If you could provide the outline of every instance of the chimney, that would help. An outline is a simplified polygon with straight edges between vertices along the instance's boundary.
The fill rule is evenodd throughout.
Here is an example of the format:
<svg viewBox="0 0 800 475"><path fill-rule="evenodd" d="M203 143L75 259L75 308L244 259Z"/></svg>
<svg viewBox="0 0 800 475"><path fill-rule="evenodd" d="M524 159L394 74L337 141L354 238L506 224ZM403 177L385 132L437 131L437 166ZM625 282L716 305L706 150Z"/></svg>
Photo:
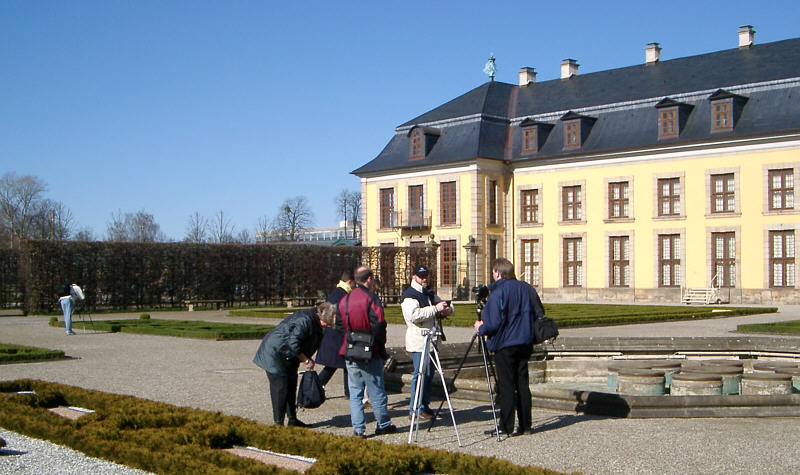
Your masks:
<svg viewBox="0 0 800 475"><path fill-rule="evenodd" d="M661 49L659 43L653 42L647 45L645 50L646 54L646 65L654 65L660 61L660 55Z"/></svg>
<svg viewBox="0 0 800 475"><path fill-rule="evenodd" d="M534 68L528 67L521 67L519 74L519 86L525 86L536 82L536 73Z"/></svg>
<svg viewBox="0 0 800 475"><path fill-rule="evenodd" d="M739 28L738 32L739 48L748 48L754 44L754 39L755 31L751 25L744 25Z"/></svg>
<svg viewBox="0 0 800 475"><path fill-rule="evenodd" d="M563 60L561 64L561 79L568 79L573 76L578 75L578 70L579 66L576 60L567 58Z"/></svg>

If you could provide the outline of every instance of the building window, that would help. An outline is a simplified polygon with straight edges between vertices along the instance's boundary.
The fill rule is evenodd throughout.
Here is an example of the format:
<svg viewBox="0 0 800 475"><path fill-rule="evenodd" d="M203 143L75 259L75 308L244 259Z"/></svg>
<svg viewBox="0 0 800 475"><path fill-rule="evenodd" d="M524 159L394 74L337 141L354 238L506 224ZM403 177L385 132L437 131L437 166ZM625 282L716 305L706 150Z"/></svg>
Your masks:
<svg viewBox="0 0 800 475"><path fill-rule="evenodd" d="M425 151L424 142L425 139L423 130L419 127L411 133L410 156L411 160L424 158L424 149Z"/></svg>
<svg viewBox="0 0 800 475"><path fill-rule="evenodd" d="M440 225L451 225L456 224L456 211L457 207L456 196L456 182L440 182Z"/></svg>
<svg viewBox="0 0 800 475"><path fill-rule="evenodd" d="M536 127L532 127L523 129L523 140L522 153L534 153L538 151L537 140L537 131Z"/></svg>
<svg viewBox="0 0 800 475"><path fill-rule="evenodd" d="M498 214L497 210L498 204L498 186L496 180L491 180L488 182L487 199L487 208L488 225L494 225L498 224Z"/></svg>
<svg viewBox="0 0 800 475"><path fill-rule="evenodd" d="M735 212L735 182L733 173L727 173L729 174L711 175L711 213L717 213Z"/></svg>
<svg viewBox="0 0 800 475"><path fill-rule="evenodd" d="M525 239L521 241L522 270L522 280L537 288L540 284L540 256L539 239Z"/></svg>
<svg viewBox="0 0 800 475"><path fill-rule="evenodd" d="M658 212L658 216L676 216L680 215L680 197L681 189L679 177L672 178L658 179L658 201L659 205Z"/></svg>
<svg viewBox="0 0 800 475"><path fill-rule="evenodd" d="M732 119L731 115L732 109L730 100L712 103L712 125L711 132L728 131L732 130Z"/></svg>
<svg viewBox="0 0 800 475"><path fill-rule="evenodd" d="M394 224L394 188L385 188L380 190L380 227L384 229L392 228Z"/></svg>
<svg viewBox="0 0 800 475"><path fill-rule="evenodd" d="M608 193L609 199L609 218L627 218L630 216L629 211L629 185L627 181L623 182L617 182L609 183L609 189Z"/></svg>
<svg viewBox="0 0 800 475"><path fill-rule="evenodd" d="M610 287L630 287L630 241L629 236L615 236L609 238L609 281Z"/></svg>
<svg viewBox="0 0 800 475"><path fill-rule="evenodd" d="M793 168L785 169L769 170L769 199L770 201L769 210L787 210L794 209L794 197L793 174Z"/></svg>
<svg viewBox="0 0 800 475"><path fill-rule="evenodd" d="M782 230L780 231L769 231L769 237L770 255L769 259L770 271L770 287L794 287L795 281L794 236L794 230Z"/></svg>
<svg viewBox="0 0 800 475"><path fill-rule="evenodd" d="M442 286L452 286L456 285L457 263L456 240L441 240L440 252L441 258L441 264Z"/></svg>
<svg viewBox="0 0 800 475"><path fill-rule="evenodd" d="M576 120L574 121L564 123L564 148L569 149L580 148L580 122Z"/></svg>
<svg viewBox="0 0 800 475"><path fill-rule="evenodd" d="M408 220L407 225L417 227L424 225L424 202L423 185L413 185L408 187Z"/></svg>
<svg viewBox="0 0 800 475"><path fill-rule="evenodd" d="M735 232L720 232L718 233L712 233L712 253L713 257L712 268L712 284L718 287L735 287L736 278L735 271L736 262L735 239Z"/></svg>
<svg viewBox="0 0 800 475"><path fill-rule="evenodd" d="M680 252L681 240L679 234L670 234L668 235L659 235L658 240L659 252L658 256L659 266L659 287L679 287L681 280L681 267Z"/></svg>
<svg viewBox="0 0 800 475"><path fill-rule="evenodd" d="M532 190L522 190L520 195L521 203L521 223L526 224L539 223L539 189L534 189Z"/></svg>
<svg viewBox="0 0 800 475"><path fill-rule="evenodd" d="M581 185L576 185L574 186L566 186L562 187L562 221L580 221L582 218L582 196Z"/></svg>
<svg viewBox="0 0 800 475"><path fill-rule="evenodd" d="M413 247L419 248L424 247L425 243L425 241L412 241L409 243L409 247L415 248Z"/></svg>
<svg viewBox="0 0 800 475"><path fill-rule="evenodd" d="M487 258L488 262L487 269L487 282L493 282L492 264L497 257L498 253L498 239L489 238L487 245Z"/></svg>
<svg viewBox="0 0 800 475"><path fill-rule="evenodd" d="M677 117L678 119L678 112L677 108L671 108L667 109L659 110L659 139L674 138L679 135Z"/></svg>
<svg viewBox="0 0 800 475"><path fill-rule="evenodd" d="M582 269L582 238L564 238L563 243L563 287L581 287L583 282Z"/></svg>

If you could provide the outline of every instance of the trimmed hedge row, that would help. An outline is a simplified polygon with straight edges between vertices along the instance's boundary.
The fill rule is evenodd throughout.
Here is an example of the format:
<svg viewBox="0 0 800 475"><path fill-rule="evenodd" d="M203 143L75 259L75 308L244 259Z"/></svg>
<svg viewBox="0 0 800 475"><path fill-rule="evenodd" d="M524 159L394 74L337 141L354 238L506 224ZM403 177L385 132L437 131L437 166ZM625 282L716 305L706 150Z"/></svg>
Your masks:
<svg viewBox="0 0 800 475"><path fill-rule="evenodd" d="M433 450L411 445L397 445L313 432L306 429L262 425L246 419L195 409L179 407L128 396L111 394L63 385L32 380L0 382L0 392L35 391L37 395L5 395L0 406L0 419L6 429L65 445L89 455L157 473L218 473L223 474L246 473L292 473L285 470L234 456L218 449L239 445L255 446L261 449L318 459L307 474L346 473L356 474L377 473L396 474L419 473L467 473L552 474L556 472L534 467L520 467L504 460ZM58 405L68 405L89 408L96 412L71 421L51 413L45 408Z"/></svg>
<svg viewBox="0 0 800 475"><path fill-rule="evenodd" d="M66 358L63 350L56 350L12 344L4 344L0 343L0 363L7 363L23 361L34 361L60 359Z"/></svg>
<svg viewBox="0 0 800 475"><path fill-rule="evenodd" d="M222 340L261 339L275 326L271 325L243 324L232 324L197 321L163 320L139 317L141 318L137 320L99 320L89 324L89 328L98 331L130 333L153 335L160 335L191 338L198 338ZM64 322L59 320L55 317L51 317L48 325L56 327L65 327Z"/></svg>
<svg viewBox="0 0 800 475"><path fill-rule="evenodd" d="M304 245L157 243L78 242L26 241L19 255L19 281L24 289L24 307L27 313L53 311L57 306L56 290L63 283L78 283L83 288L89 308L111 308L115 309L177 307L192 299L216 299L239 305L262 304L294 297L324 298L336 284L343 270L353 268L362 263L373 268L378 279L380 295L399 295L407 282L413 265L424 264L436 269L435 250L430 248L380 247L353 247Z"/></svg>

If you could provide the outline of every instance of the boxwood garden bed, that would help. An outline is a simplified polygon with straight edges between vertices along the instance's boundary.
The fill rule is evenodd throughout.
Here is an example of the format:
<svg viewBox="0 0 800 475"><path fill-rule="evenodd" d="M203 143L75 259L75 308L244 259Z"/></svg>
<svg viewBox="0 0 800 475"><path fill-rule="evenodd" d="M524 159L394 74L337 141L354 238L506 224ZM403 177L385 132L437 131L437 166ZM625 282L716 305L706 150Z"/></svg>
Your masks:
<svg viewBox="0 0 800 475"><path fill-rule="evenodd" d="M788 321L771 323L753 324L746 324L738 325L737 329L739 332L766 333L771 333L795 335L800 335L800 320L796 320L794 321Z"/></svg>
<svg viewBox="0 0 800 475"><path fill-rule="evenodd" d="M236 446L251 446L264 450L313 458L317 461L307 473L387 473L467 473L550 474L555 472L536 467L521 467L500 459L467 455L403 444L399 445L315 432L305 429L263 425L250 420L191 408L179 407L129 396L112 394L69 386L33 380L0 381L0 420L5 429L70 447L86 454L156 473L293 473L286 470L232 455L220 449ZM73 421L51 413L48 409L57 406L75 406L96 411ZM16 394L20 391L32 391L36 394Z"/></svg>
<svg viewBox="0 0 800 475"><path fill-rule="evenodd" d="M64 351L12 344L6 344L0 343L0 364L7 363L24 362L62 359L66 358Z"/></svg>
<svg viewBox="0 0 800 475"><path fill-rule="evenodd" d="M149 319L135 320L96 320L92 323L84 323L76 324L73 320L73 328L79 328L89 330L112 332L134 333L152 335L161 335L194 338L200 338L222 340L253 339L260 339L272 329L274 325L252 324L237 324L194 321ZM50 326L64 327L64 323L53 316L50 320Z"/></svg>
<svg viewBox="0 0 800 475"><path fill-rule="evenodd" d="M776 307L679 306L652 305L578 304L545 304L546 314L557 322L560 327L595 326L677 320L712 318L778 312ZM472 326L476 319L476 304L456 304L456 313L443 321L444 325L464 327ZM284 308L282 309L273 309L230 311L229 316L247 316L284 319L292 310ZM385 317L388 323L404 323L400 305L390 305L385 308Z"/></svg>

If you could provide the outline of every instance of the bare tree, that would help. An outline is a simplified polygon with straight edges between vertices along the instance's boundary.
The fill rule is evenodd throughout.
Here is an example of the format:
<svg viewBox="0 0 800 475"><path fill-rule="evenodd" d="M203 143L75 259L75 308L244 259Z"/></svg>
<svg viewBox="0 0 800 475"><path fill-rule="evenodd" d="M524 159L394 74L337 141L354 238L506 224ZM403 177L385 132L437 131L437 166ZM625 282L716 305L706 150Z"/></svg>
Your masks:
<svg viewBox="0 0 800 475"><path fill-rule="evenodd" d="M345 236L347 236L348 217L350 210L350 196L351 194L349 190L343 189L335 196L334 201L337 217L341 218L344 222Z"/></svg>
<svg viewBox="0 0 800 475"><path fill-rule="evenodd" d="M306 197L304 196L297 196L295 197L286 199L280 207L274 222L276 231L282 234L285 240L296 241L301 232L310 228L313 224L314 218Z"/></svg>
<svg viewBox="0 0 800 475"><path fill-rule="evenodd" d="M210 238L211 242L220 243L229 243L234 242L234 234L235 230L229 219L225 217L224 213L221 209L212 219L210 226Z"/></svg>
<svg viewBox="0 0 800 475"><path fill-rule="evenodd" d="M253 237L248 230L243 228L239 231L234 239L235 242L242 244L253 244Z"/></svg>
<svg viewBox="0 0 800 475"><path fill-rule="evenodd" d="M112 213L112 221L107 226L107 240L121 242L154 242L167 240L164 235L160 230L160 226L155 221L154 216L142 210L135 213L123 213L119 209L117 213Z"/></svg>
<svg viewBox="0 0 800 475"><path fill-rule="evenodd" d="M73 217L71 211L61 203L48 199L41 199L35 205L35 209L31 214L31 226L29 230L28 237L60 241L69 239L72 233L73 221Z"/></svg>
<svg viewBox="0 0 800 475"><path fill-rule="evenodd" d="M79 241L95 241L97 240L93 230L90 227L86 226L77 231L74 236L72 240Z"/></svg>
<svg viewBox="0 0 800 475"><path fill-rule="evenodd" d="M257 241L259 236L261 237L260 242L264 243L268 243L268 237L269 233L273 230L273 221L266 215L262 215L264 216L259 217L256 225L255 234Z"/></svg>
<svg viewBox="0 0 800 475"><path fill-rule="evenodd" d="M355 231L360 228L361 222L361 208L362 204L361 199L361 195L360 191L351 191L349 195L348 205L350 210L350 215L352 222L352 228L354 231L354 238L356 234Z"/></svg>
<svg viewBox="0 0 800 475"><path fill-rule="evenodd" d="M208 219L200 215L198 211L189 217L189 221L184 239L185 242L200 243L206 242L208 233L209 225Z"/></svg>
<svg viewBox="0 0 800 475"><path fill-rule="evenodd" d="M4 232L4 240L8 247L18 248L22 240L30 237L30 231L36 211L40 211L41 194L47 189L45 183L38 178L31 175L17 176L15 172L7 172L0 179L0 227Z"/></svg>

